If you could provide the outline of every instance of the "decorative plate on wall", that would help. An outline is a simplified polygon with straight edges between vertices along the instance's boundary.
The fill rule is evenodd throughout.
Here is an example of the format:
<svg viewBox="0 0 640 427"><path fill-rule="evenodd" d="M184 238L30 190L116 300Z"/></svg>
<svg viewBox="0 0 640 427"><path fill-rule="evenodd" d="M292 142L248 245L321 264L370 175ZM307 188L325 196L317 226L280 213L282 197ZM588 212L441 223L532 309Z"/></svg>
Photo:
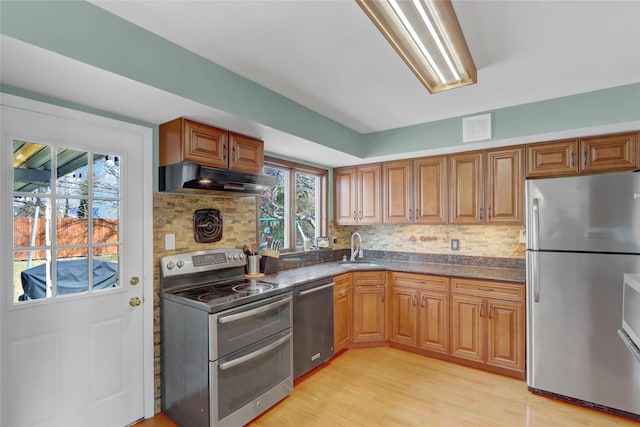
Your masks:
<svg viewBox="0 0 640 427"><path fill-rule="evenodd" d="M208 208L210 209L199 209L194 212L193 221L194 240L199 243L208 243L220 241L222 239L223 225L222 217L218 209Z"/></svg>

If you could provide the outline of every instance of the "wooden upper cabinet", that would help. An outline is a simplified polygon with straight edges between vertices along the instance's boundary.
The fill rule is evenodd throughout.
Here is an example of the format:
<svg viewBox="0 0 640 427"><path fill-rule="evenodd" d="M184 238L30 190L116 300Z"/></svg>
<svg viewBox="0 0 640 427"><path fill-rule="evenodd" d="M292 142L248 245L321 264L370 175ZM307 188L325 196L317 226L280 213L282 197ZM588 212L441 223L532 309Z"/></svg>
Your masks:
<svg viewBox="0 0 640 427"><path fill-rule="evenodd" d="M523 174L524 162L524 152L522 146L517 146L478 152L463 153L450 156L450 222L456 224L509 224L518 225L524 222L524 178Z"/></svg>
<svg viewBox="0 0 640 427"><path fill-rule="evenodd" d="M581 156L580 171L585 173L615 171L633 170L639 168L640 164L638 142L638 133L628 133L580 139L580 152Z"/></svg>
<svg viewBox="0 0 640 427"><path fill-rule="evenodd" d="M527 145L527 163L526 174L527 178L578 173L578 139L535 144Z"/></svg>
<svg viewBox="0 0 640 427"><path fill-rule="evenodd" d="M413 213L413 190L412 186L413 170L413 160L402 160L383 163L382 167L383 169L383 224L408 224L412 223Z"/></svg>
<svg viewBox="0 0 640 427"><path fill-rule="evenodd" d="M446 156L437 156L407 160L395 161L383 163L383 224L446 224L447 220L447 160Z"/></svg>
<svg viewBox="0 0 640 427"><path fill-rule="evenodd" d="M638 132L627 133L551 142L539 143L527 145L527 166L526 177L529 178L568 175L579 173L591 173L634 170L640 167L640 163L638 143Z"/></svg>
<svg viewBox="0 0 640 427"><path fill-rule="evenodd" d="M381 168L380 163L374 164L354 167L338 168L334 169L334 221L339 225L372 224L381 224Z"/></svg>
<svg viewBox="0 0 640 427"><path fill-rule="evenodd" d="M362 166L357 168L358 174L358 218L357 220L358 224L381 224L381 167L378 162L377 164Z"/></svg>
<svg viewBox="0 0 640 427"><path fill-rule="evenodd" d="M264 143L260 140L182 118L179 118L163 124L159 128L159 165L163 166L184 161L191 162L210 167L237 170L252 173L262 173L264 162Z"/></svg>
<svg viewBox="0 0 640 427"><path fill-rule="evenodd" d="M447 156L437 156L416 159L413 166L414 172L413 188L414 190L414 222L417 224L447 224Z"/></svg>
<svg viewBox="0 0 640 427"><path fill-rule="evenodd" d="M347 168L338 168L334 169L334 220L338 225L345 225L356 224L357 216L357 210L356 206L357 202L357 172L355 167L349 167Z"/></svg>
<svg viewBox="0 0 640 427"><path fill-rule="evenodd" d="M477 224L482 223L484 218L483 197L483 152L476 151L456 154L449 156L449 181L450 223L455 224Z"/></svg>
<svg viewBox="0 0 640 427"><path fill-rule="evenodd" d="M159 164L162 166L186 161L217 168L227 168L228 131L201 124L184 118L179 118L163 124L159 128Z"/></svg>
<svg viewBox="0 0 640 427"><path fill-rule="evenodd" d="M511 148L487 150L486 155L487 162L485 187L486 195L486 201L485 222L489 224L508 224L519 225L524 223L524 151L522 147L509 147Z"/></svg>
<svg viewBox="0 0 640 427"><path fill-rule="evenodd" d="M264 146L263 141L243 135L229 132L229 169L253 173L262 173L264 165Z"/></svg>

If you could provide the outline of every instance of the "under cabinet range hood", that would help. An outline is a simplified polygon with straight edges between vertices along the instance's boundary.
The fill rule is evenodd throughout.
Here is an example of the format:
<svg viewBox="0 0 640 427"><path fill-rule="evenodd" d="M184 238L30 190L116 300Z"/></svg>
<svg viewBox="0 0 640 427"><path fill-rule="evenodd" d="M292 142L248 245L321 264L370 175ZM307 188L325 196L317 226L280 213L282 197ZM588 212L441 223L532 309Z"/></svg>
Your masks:
<svg viewBox="0 0 640 427"><path fill-rule="evenodd" d="M159 167L159 192L175 192L208 195L233 196L237 197L241 196L260 195L266 189L275 186L276 181L275 177L231 170L208 167L189 162L183 162Z"/></svg>

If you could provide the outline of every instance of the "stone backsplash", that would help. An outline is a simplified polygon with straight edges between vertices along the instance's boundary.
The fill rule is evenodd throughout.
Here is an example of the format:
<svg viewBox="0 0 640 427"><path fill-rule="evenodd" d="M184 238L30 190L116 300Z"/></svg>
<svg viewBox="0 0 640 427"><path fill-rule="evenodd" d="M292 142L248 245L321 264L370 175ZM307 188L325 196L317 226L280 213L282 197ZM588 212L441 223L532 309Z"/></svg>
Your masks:
<svg viewBox="0 0 640 427"><path fill-rule="evenodd" d="M331 243L335 237L338 242L332 248L337 249L350 248L350 241L352 233L357 231L362 237L362 246L366 254L367 249L381 251L405 252L431 254L461 255L485 257L508 258L517 258L524 259L525 255L526 245L520 242L520 237L524 230L523 226L458 225L376 225L374 226L330 226L329 236ZM459 239L459 250L455 251L451 250L451 239Z"/></svg>

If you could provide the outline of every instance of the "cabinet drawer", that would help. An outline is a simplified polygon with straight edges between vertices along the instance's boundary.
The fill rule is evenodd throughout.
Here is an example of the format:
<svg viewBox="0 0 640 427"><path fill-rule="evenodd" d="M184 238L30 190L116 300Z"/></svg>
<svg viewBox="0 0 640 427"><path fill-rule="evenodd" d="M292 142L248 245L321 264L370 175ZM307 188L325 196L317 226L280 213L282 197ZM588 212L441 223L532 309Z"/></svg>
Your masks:
<svg viewBox="0 0 640 427"><path fill-rule="evenodd" d="M403 286L415 288L442 291L449 291L449 280L447 277L412 273L392 272L391 275L392 285L397 286Z"/></svg>
<svg viewBox="0 0 640 427"><path fill-rule="evenodd" d="M351 277L351 273L346 273L334 277L334 295L338 294L345 290L349 290L352 285Z"/></svg>
<svg viewBox="0 0 640 427"><path fill-rule="evenodd" d="M525 288L524 284L518 284L470 279L451 278L451 289L453 293L477 296L482 297L516 301L524 301Z"/></svg>
<svg viewBox="0 0 640 427"><path fill-rule="evenodd" d="M375 286L384 285L386 282L385 278L386 276L386 271L368 271L364 272L353 272L353 286Z"/></svg>

